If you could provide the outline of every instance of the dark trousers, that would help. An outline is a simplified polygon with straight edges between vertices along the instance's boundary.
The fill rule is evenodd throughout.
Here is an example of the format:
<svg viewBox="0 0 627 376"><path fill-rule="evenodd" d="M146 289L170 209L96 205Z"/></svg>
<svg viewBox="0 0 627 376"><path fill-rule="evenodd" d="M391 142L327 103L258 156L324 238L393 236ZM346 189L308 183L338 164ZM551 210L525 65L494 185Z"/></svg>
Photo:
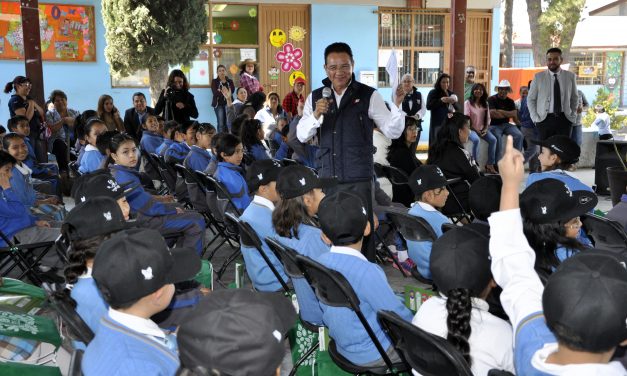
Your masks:
<svg viewBox="0 0 627 376"><path fill-rule="evenodd" d="M536 124L539 135L539 140L545 140L550 137L556 135L562 135L570 137L571 133L572 124L565 116L563 112L557 115L549 113L543 121Z"/></svg>
<svg viewBox="0 0 627 376"><path fill-rule="evenodd" d="M202 254L204 243L205 223L203 217L195 211L187 211L183 213L160 216L156 216L152 217L139 214L138 217L139 226L143 228L150 228L159 231L164 236L174 233L181 232L182 236L179 240L179 245L183 247L191 248L195 249L198 254Z"/></svg>
<svg viewBox="0 0 627 376"><path fill-rule="evenodd" d="M325 190L325 194L329 195L336 192L343 191L354 193L360 197L368 214L368 219L371 226L371 234L374 234L373 203L373 181L365 181L363 182L342 183ZM371 235L364 238L362 246L362 252L369 261L374 262L375 260L375 251L374 236Z"/></svg>

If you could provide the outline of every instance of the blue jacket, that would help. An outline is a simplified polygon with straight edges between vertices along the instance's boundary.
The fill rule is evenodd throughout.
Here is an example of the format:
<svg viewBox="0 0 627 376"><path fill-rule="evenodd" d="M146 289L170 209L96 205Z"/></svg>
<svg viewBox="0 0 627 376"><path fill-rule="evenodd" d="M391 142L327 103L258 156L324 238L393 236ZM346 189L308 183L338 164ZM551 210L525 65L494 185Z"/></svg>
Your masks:
<svg viewBox="0 0 627 376"><path fill-rule="evenodd" d="M28 150L28 156L24 163L32 170L34 175L48 174L57 175L58 173L58 168L53 164L42 164L38 163L36 157L34 149L32 145L29 137L24 137L25 142Z"/></svg>
<svg viewBox="0 0 627 376"><path fill-rule="evenodd" d="M285 273L282 263L277 258L275 254L270 250L265 242L265 237L276 237L277 235L272 225L272 210L266 206L253 201L244 211L240 218L243 221L247 222L254 230L262 241L262 249L274 267L279 273L284 282L288 282L289 278ZM259 253L257 249L242 246L242 253L245 263L247 272L255 288L260 291L277 291L282 288L281 284Z"/></svg>
<svg viewBox="0 0 627 376"><path fill-rule="evenodd" d="M116 165L111 166L111 172L118 183L122 185L131 182L130 186L134 188L126 197L133 213L140 213L147 216L160 216L176 214L176 210L173 205L169 205L156 201L150 194L146 192L141 184L139 176L139 172L134 169L114 164Z"/></svg>
<svg viewBox="0 0 627 376"><path fill-rule="evenodd" d="M107 314L101 321L95 337L86 349L82 364L83 374L91 376L100 376L125 375L132 376L141 375L170 376L175 374L180 364L177 354L163 345L143 334L137 332L114 321Z"/></svg>
<svg viewBox="0 0 627 376"><path fill-rule="evenodd" d="M93 278L89 277L79 278L73 287L70 294L77 304L76 311L94 333L96 333L100 324L100 320L107 315L108 309L109 307L102 297L97 287Z"/></svg>
<svg viewBox="0 0 627 376"><path fill-rule="evenodd" d="M148 131L144 131L141 139L140 144L141 148L149 153L156 153L157 148L164 142L164 138L162 135L158 134Z"/></svg>
<svg viewBox="0 0 627 376"><path fill-rule="evenodd" d="M155 152L158 155L164 155L165 151L173 144L176 142L170 139L165 139L164 137L162 144L158 146Z"/></svg>
<svg viewBox="0 0 627 376"><path fill-rule="evenodd" d="M416 265L418 270L423 277L430 279L432 278L429 266L430 264L430 257L432 246L432 241L423 241L419 242L413 241L407 241L408 253L409 257L413 260ZM437 210L430 211L423 209L417 201L408 212L411 215L422 218L430 224L438 238L443 235L441 227L443 223L451 223L450 219L445 216Z"/></svg>
<svg viewBox="0 0 627 376"><path fill-rule="evenodd" d="M248 151L252 156L255 160L260 160L271 159L271 158L267 150L262 144L259 143L257 144L252 145Z"/></svg>
<svg viewBox="0 0 627 376"><path fill-rule="evenodd" d="M561 181L572 191L582 190L586 191L593 192L592 188L586 185L576 178L565 172L561 170L552 170L554 171L549 171L529 174L526 185L528 187L533 183L540 180L549 178L556 179Z"/></svg>
<svg viewBox="0 0 627 376"><path fill-rule="evenodd" d="M380 325L376 316L378 311L385 310L393 311L406 321L411 322L414 315L406 308L391 288L381 267L355 255L334 252L335 246L330 251L321 256L318 261L327 267L340 273L345 277L352 287L360 301L360 309L385 351L393 345ZM381 356L360 321L352 310L342 307L332 307L321 303L324 323L329 329L329 334L335 341L338 352L355 364L362 365L379 360Z"/></svg>
<svg viewBox="0 0 627 376"><path fill-rule="evenodd" d="M86 149L84 154L81 160L79 168L79 172L83 174L89 173L97 170L101 168L101 164L105 158L97 149L90 145Z"/></svg>
<svg viewBox="0 0 627 376"><path fill-rule="evenodd" d="M16 233L24 229L34 226L37 219L27 210L12 188L4 190L0 187L0 229L10 240L14 237ZM0 245L6 246L6 243L0 238Z"/></svg>
<svg viewBox="0 0 627 376"><path fill-rule="evenodd" d="M531 118L527 103L527 97L524 97L521 101L519 113L519 117L522 127L529 128L534 128L535 126Z"/></svg>
<svg viewBox="0 0 627 376"><path fill-rule="evenodd" d="M291 248L300 254L308 257L316 261L324 254L329 253L329 246L322 241L320 229L312 226L301 224L298 228L298 238L294 237L290 238L278 236L276 239L282 244ZM305 278L294 278L292 281L299 307L301 319L314 324L322 324L323 320L320 304L312 289Z"/></svg>
<svg viewBox="0 0 627 376"><path fill-rule="evenodd" d="M10 182L13 191L26 208L27 210L34 206L37 198L37 195L33 187L30 175L25 175L20 172L17 167L13 167L12 172L12 176Z"/></svg>
<svg viewBox="0 0 627 376"><path fill-rule="evenodd" d="M175 142L165 151L164 156L166 161L171 162L182 163L189 153L191 149L185 142Z"/></svg>
<svg viewBox="0 0 627 376"><path fill-rule="evenodd" d="M222 161L218 163L218 167L215 173L215 178L224 185L230 194L236 207L242 211L250 204L251 200L248 191L248 187L245 178L244 179L242 168L231 163Z"/></svg>
<svg viewBox="0 0 627 376"><path fill-rule="evenodd" d="M204 171L207 167L210 162L214 157L210 152L195 145L190 148L191 149L184 162L184 166L191 169L195 171Z"/></svg>

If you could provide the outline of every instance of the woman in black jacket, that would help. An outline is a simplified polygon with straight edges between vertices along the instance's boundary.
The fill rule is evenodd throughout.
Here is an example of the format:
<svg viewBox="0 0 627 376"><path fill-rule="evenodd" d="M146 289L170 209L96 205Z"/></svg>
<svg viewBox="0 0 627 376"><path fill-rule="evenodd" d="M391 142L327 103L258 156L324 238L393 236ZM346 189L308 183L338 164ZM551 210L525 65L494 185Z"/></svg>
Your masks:
<svg viewBox="0 0 627 376"><path fill-rule="evenodd" d="M218 133L224 132L228 132L227 123L227 117L226 112L227 100L226 95L230 96L235 90L234 83L230 78L226 76L226 67L220 63L217 68L217 77L212 80L211 87L213 96L211 104L216 114L217 122L217 129ZM227 88L229 90L223 90L223 88Z"/></svg>
<svg viewBox="0 0 627 376"><path fill-rule="evenodd" d="M399 138L393 140L388 150L388 154L387 158L391 166L398 168L409 175L418 167L422 164L416 157L416 147L418 143L418 126L416 118L405 117L405 127L402 134ZM393 185L393 202L397 202L409 207L414 201L414 196L408 185Z"/></svg>
<svg viewBox="0 0 627 376"><path fill-rule="evenodd" d="M449 90L450 82L450 76L444 73L439 76L434 85L434 89L430 91L427 97L427 102L426 107L431 113L430 119L429 140L429 144L430 148L434 144L438 129L443 123L449 113L454 112L458 110L455 106L458 100L457 96L451 91Z"/></svg>
<svg viewBox="0 0 627 376"><path fill-rule="evenodd" d="M466 182L471 184L480 177L479 171L475 162L472 158L469 152L464 149L464 144L468 141L470 133L470 118L462 113L457 112L448 115L444 123L440 128L437 134L437 138L433 146L428 160L428 164L434 164L438 166L448 179L460 178L465 181L458 182L449 187L457 197L466 213L470 212L468 200L469 185ZM462 212L459 206L452 196L450 196L442 210L445 215L458 214Z"/></svg>
<svg viewBox="0 0 627 376"><path fill-rule="evenodd" d="M175 120L180 124L184 124L190 121L190 118L198 118L198 112L194 97L189 91L189 84L185 75L181 70L176 69L171 71L169 75L166 89L162 90L155 108L155 113L164 117L166 121L171 120Z"/></svg>

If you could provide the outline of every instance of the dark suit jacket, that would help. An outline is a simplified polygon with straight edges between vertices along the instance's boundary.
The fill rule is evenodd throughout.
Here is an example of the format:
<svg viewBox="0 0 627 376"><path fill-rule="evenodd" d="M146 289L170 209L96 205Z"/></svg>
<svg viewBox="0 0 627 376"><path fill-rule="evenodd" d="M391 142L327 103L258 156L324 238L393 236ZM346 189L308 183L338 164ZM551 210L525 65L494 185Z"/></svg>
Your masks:
<svg viewBox="0 0 627 376"><path fill-rule="evenodd" d="M130 135L135 138L138 143L140 142L143 130L139 121L138 115L134 107L125 110L124 121L124 126L126 133ZM152 107L147 107L147 113L154 115L155 111Z"/></svg>

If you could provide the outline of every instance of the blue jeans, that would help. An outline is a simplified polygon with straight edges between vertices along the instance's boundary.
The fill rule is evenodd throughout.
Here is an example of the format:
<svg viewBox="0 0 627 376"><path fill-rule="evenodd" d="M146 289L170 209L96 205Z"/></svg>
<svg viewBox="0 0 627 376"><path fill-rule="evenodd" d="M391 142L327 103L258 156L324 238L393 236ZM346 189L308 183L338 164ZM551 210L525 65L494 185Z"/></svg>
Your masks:
<svg viewBox="0 0 627 376"><path fill-rule="evenodd" d="M497 142L497 159L501 159L503 146L501 145L502 139L503 134L510 135L514 138L513 139L514 147L522 152L523 144L523 136L521 132L516 125L509 123L497 125L491 125L489 129L496 138Z"/></svg>
<svg viewBox="0 0 627 376"><path fill-rule="evenodd" d="M221 105L217 105L214 109L216 115L217 121L217 132L220 133L224 132L228 132L226 114L226 106Z"/></svg>
<svg viewBox="0 0 627 376"><path fill-rule="evenodd" d="M480 138L488 143L488 156L487 165L496 165L496 150L497 140L492 133L488 132L483 136L481 136L476 132L473 129L470 134L469 138L473 145L472 150L473 158L477 161L478 154L480 142Z"/></svg>
<svg viewBox="0 0 627 376"><path fill-rule="evenodd" d="M577 143L577 145L581 146L582 142L582 125L580 124L578 125L573 125L571 129L571 136L570 134L571 139Z"/></svg>

